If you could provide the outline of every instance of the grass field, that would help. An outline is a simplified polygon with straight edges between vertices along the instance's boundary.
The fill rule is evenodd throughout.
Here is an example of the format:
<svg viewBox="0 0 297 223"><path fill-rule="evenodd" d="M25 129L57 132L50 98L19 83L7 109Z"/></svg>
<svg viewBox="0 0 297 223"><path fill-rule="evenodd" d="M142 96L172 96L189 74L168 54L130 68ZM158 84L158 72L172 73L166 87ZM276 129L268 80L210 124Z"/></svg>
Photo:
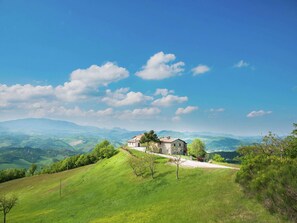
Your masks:
<svg viewBox="0 0 297 223"><path fill-rule="evenodd" d="M135 222L141 223L152 222L174 222L178 223L187 222L191 223L196 222L252 222L285 222L276 216L271 215L256 201L245 197L240 188L234 181L236 170L222 169L180 169L180 180L175 180L175 168L171 165L167 165L164 158L158 158L156 179L135 177L127 163L128 152L120 151L117 155L107 160L100 161L96 164L55 174L29 177L0 184L0 193L16 193L19 197L19 204L8 214L8 222L15 223L47 223L70 222L77 223L98 222L102 223ZM62 198L59 197L59 183L62 179Z"/></svg>

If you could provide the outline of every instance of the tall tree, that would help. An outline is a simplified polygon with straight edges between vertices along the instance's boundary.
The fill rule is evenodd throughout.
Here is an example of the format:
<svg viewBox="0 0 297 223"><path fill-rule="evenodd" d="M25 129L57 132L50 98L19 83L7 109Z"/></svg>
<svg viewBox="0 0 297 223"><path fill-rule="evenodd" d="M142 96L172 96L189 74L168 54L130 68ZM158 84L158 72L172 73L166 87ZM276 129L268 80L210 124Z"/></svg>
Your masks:
<svg viewBox="0 0 297 223"><path fill-rule="evenodd" d="M0 196L0 211L4 212L3 213L3 222L6 223L6 216L10 211L16 204L18 199L15 195L13 195L10 197L8 197L4 195Z"/></svg>
<svg viewBox="0 0 297 223"><path fill-rule="evenodd" d="M189 143L188 154L191 155L195 156L197 158L204 158L206 154L205 148L205 144L199 139L194 139L192 143L190 145Z"/></svg>
<svg viewBox="0 0 297 223"><path fill-rule="evenodd" d="M155 130L152 130L148 132L145 132L143 136L141 137L140 142L141 143L146 145L146 148L145 153L148 148L150 142L154 142L156 143L160 142L160 141L157 135L154 131Z"/></svg>
<svg viewBox="0 0 297 223"><path fill-rule="evenodd" d="M37 165L33 163L33 165L32 163L29 169L29 171L28 169L30 175L33 176L37 168Z"/></svg>

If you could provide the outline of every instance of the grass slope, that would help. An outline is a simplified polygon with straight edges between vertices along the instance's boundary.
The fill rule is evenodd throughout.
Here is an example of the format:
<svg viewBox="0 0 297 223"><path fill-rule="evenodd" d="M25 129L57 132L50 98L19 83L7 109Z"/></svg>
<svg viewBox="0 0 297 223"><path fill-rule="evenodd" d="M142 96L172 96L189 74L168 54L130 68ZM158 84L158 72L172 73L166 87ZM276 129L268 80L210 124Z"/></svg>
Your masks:
<svg viewBox="0 0 297 223"><path fill-rule="evenodd" d="M0 193L16 193L19 197L19 204L8 214L8 222L23 223L73 222L77 223L96 222L104 223L125 222L175 222L179 223L184 222L277 222L283 222L276 216L270 215L259 203L244 196L238 185L234 183L235 170L221 169L212 170L206 169L180 169L181 178L178 182L175 178L175 167L167 164L163 158L158 159L156 179L135 177L127 163L128 153L122 151L110 159L101 161L96 164L56 174L36 176L12 181L0 184ZM62 199L59 198L59 182L62 178Z"/></svg>

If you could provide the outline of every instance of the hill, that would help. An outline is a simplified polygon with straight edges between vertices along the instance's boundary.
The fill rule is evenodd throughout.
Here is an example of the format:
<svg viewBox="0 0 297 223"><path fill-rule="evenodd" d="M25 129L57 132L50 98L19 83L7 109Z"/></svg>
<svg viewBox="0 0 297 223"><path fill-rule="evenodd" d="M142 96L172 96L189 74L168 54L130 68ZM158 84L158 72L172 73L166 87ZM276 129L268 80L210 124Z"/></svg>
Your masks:
<svg viewBox="0 0 297 223"><path fill-rule="evenodd" d="M178 223L189 222L266 222L284 222L276 216L272 216L257 202L244 196L240 188L234 181L236 171L227 169L181 169L179 182L175 178L175 167L167 164L165 158L158 158L156 179L152 179L148 177L143 178L134 176L127 162L128 153L121 151L117 155L107 160L103 160L95 164L55 174L30 177L16 180L0 184L0 193L16 193L19 197L19 203L8 215L8 222L23 223L52 222L75 223L98 222L102 223L111 222L174 222ZM62 180L62 198L59 197L60 180Z"/></svg>

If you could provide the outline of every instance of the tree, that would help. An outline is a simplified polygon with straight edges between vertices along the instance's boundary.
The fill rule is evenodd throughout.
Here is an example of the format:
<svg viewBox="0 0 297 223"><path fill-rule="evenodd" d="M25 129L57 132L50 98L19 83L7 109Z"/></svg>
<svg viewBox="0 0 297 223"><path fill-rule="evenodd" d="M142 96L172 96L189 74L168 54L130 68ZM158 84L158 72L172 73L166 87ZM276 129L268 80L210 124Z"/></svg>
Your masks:
<svg viewBox="0 0 297 223"><path fill-rule="evenodd" d="M146 163L146 165L148 168L150 172L152 179L154 179L155 170L155 166L156 156L151 154L147 154L144 158Z"/></svg>
<svg viewBox="0 0 297 223"><path fill-rule="evenodd" d="M100 143L96 145L92 153L97 159L98 160L106 158L109 158L113 156L116 152L114 146L110 144L110 142L106 140L105 140Z"/></svg>
<svg viewBox="0 0 297 223"><path fill-rule="evenodd" d="M214 161L219 162L223 162L226 160L219 154L214 154L213 159Z"/></svg>
<svg viewBox="0 0 297 223"><path fill-rule="evenodd" d="M6 195L2 195L1 197L0 195L0 211L4 212L3 213L3 218L4 216L3 222L6 223L6 216L10 211L16 204L18 199L15 195L10 196L12 197L7 197Z"/></svg>
<svg viewBox="0 0 297 223"><path fill-rule="evenodd" d="M191 155L195 156L197 158L204 158L206 154L205 148L205 144L199 139L194 139L192 143L190 145L189 143L188 154Z"/></svg>
<svg viewBox="0 0 297 223"><path fill-rule="evenodd" d="M147 145L146 146L145 153L148 148L150 142L152 142L156 143L160 142L160 141L157 135L154 131L155 130L150 130L152 131L147 132L146 131L142 137L141 136L140 143Z"/></svg>
<svg viewBox="0 0 297 223"><path fill-rule="evenodd" d="M156 145L156 142L149 142L147 148L148 151L155 153L159 153L160 152L160 148Z"/></svg>
<svg viewBox="0 0 297 223"><path fill-rule="evenodd" d="M182 162L183 162L181 158L181 155L178 155L174 156L174 157L172 161L173 161L173 162L176 166L176 178L178 181L179 177L179 168Z"/></svg>
<svg viewBox="0 0 297 223"><path fill-rule="evenodd" d="M128 162L133 171L133 172L135 175L136 176L141 176L143 177L145 173L146 168L144 158L140 158L132 155L130 156L129 157Z"/></svg>
<svg viewBox="0 0 297 223"><path fill-rule="evenodd" d="M28 170L30 175L33 176L37 168L37 165L33 163L32 163L29 169L30 170Z"/></svg>

